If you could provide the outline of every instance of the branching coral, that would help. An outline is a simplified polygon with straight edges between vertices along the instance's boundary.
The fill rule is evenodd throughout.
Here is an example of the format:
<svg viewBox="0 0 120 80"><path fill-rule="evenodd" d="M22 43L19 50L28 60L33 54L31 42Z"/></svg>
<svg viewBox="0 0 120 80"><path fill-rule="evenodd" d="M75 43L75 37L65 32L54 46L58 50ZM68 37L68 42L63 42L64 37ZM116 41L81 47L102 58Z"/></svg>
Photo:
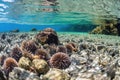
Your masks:
<svg viewBox="0 0 120 80"><path fill-rule="evenodd" d="M50 61L50 65L55 68L61 69L65 69L68 68L71 63L69 56L67 54L60 52L59 52L55 54L51 57Z"/></svg>

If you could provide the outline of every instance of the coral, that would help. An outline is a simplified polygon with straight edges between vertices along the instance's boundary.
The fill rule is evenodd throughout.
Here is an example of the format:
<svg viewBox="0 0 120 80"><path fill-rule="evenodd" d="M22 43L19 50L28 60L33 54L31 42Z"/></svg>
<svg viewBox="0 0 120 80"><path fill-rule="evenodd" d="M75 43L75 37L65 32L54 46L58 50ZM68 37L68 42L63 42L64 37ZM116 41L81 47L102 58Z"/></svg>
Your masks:
<svg viewBox="0 0 120 80"><path fill-rule="evenodd" d="M10 72L15 68L13 67L18 67L18 63L17 62L14 58L9 57L7 58L6 59L3 65L3 70L4 70L7 77L8 77Z"/></svg>
<svg viewBox="0 0 120 80"><path fill-rule="evenodd" d="M65 69L68 68L71 63L69 56L67 54L60 52L59 52L55 54L51 57L50 61L50 65L55 68L61 69Z"/></svg>
<svg viewBox="0 0 120 80"><path fill-rule="evenodd" d="M13 48L10 55L12 55L10 56L16 60L16 61L20 61L19 60L22 56L22 52L20 48L16 46L16 47Z"/></svg>
<svg viewBox="0 0 120 80"><path fill-rule="evenodd" d="M18 66L27 70L29 70L30 69L31 63L30 59L25 57L21 57L18 63Z"/></svg>
<svg viewBox="0 0 120 80"><path fill-rule="evenodd" d="M118 31L116 26L117 24L116 20L103 20L102 23L103 24L101 24L92 30L90 33L95 34L100 34L113 35L118 35Z"/></svg>
<svg viewBox="0 0 120 80"><path fill-rule="evenodd" d="M62 46L58 46L56 52L60 52L67 53L67 48L65 46L61 45Z"/></svg>
<svg viewBox="0 0 120 80"><path fill-rule="evenodd" d="M21 45L21 50L22 48L23 53L27 51L29 53L35 54L36 49L37 51L37 46L35 42L36 41L30 40L26 40L28 41L23 41Z"/></svg>
<svg viewBox="0 0 120 80"><path fill-rule="evenodd" d="M48 45L53 44L54 44L58 45L59 43L58 37L56 32L50 28L48 28L44 30L39 33L35 36L36 40L42 44L50 44Z"/></svg>
<svg viewBox="0 0 120 80"><path fill-rule="evenodd" d="M32 61L32 65L34 69L35 69L38 74L38 75L47 73L49 71L49 67L46 61L42 59L35 59Z"/></svg>
<svg viewBox="0 0 120 80"><path fill-rule="evenodd" d="M48 73L43 76L43 80L70 80L70 78L69 74L59 69L53 68L51 69L50 70Z"/></svg>
<svg viewBox="0 0 120 80"><path fill-rule="evenodd" d="M42 49L38 49L37 51L36 49L35 55L37 55L41 58L40 59L48 60L49 59L49 55L46 50Z"/></svg>

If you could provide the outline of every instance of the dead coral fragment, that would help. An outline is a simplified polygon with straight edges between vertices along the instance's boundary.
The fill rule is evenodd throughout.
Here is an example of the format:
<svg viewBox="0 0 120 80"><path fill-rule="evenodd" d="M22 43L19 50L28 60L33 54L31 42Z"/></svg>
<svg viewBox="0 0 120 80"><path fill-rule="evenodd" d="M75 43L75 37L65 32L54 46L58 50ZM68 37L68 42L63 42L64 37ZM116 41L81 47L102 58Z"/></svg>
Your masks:
<svg viewBox="0 0 120 80"><path fill-rule="evenodd" d="M46 74L43 76L43 80L70 80L70 76L65 72L59 69L52 68L54 69L50 69L50 71Z"/></svg>
<svg viewBox="0 0 120 80"><path fill-rule="evenodd" d="M60 52L59 52L55 54L51 57L50 61L50 65L55 68L61 69L65 69L68 68L71 63L69 56L67 54Z"/></svg>

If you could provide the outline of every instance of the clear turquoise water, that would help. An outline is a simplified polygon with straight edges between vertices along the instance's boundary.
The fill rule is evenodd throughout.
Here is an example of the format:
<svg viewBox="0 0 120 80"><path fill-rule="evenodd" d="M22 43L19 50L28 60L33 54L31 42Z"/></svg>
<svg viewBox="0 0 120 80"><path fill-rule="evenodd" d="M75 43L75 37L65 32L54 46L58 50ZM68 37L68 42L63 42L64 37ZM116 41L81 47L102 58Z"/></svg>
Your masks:
<svg viewBox="0 0 120 80"><path fill-rule="evenodd" d="M29 31L33 28L35 28L39 30L43 29L47 27L49 27L53 28L58 31L67 31L74 32L72 31L79 32L88 32L93 29L96 25L95 23L94 25L94 19L99 17L97 15L87 12L84 11L86 10L77 11L77 8L82 8L81 6L74 8L78 4L73 2L69 3L67 7L63 7L68 4L66 4L64 6L64 0L63 2L59 0L53 2L46 2L46 0L34 0L36 1L30 0L0 0L0 32L7 32L12 30L19 29L21 31ZM72 7L69 9L70 5L71 4L71 6L73 5L72 3L73 3L76 4ZM89 7L86 9L90 10L89 9L93 7ZM64 8L66 9L61 9ZM78 0L74 0L76 1ZM77 2L79 3L81 2ZM84 5L83 7L85 7ZM59 4L58 2L59 1ZM87 7L87 4L86 5Z"/></svg>

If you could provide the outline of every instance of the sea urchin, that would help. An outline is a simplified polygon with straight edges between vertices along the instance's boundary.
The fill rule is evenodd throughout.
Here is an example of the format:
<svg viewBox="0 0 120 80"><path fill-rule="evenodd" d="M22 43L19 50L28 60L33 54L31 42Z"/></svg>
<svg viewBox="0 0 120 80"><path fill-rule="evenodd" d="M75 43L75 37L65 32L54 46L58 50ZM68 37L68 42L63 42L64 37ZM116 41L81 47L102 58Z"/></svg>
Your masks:
<svg viewBox="0 0 120 80"><path fill-rule="evenodd" d="M68 68L71 63L69 56L67 54L60 52L59 52L55 54L51 57L50 61L50 65L55 68L61 69L65 69Z"/></svg>
<svg viewBox="0 0 120 80"><path fill-rule="evenodd" d="M9 73L15 68L13 67L17 67L18 65L17 61L13 58L9 57L5 60L5 61L3 65L3 70L4 70L7 77L8 77Z"/></svg>

